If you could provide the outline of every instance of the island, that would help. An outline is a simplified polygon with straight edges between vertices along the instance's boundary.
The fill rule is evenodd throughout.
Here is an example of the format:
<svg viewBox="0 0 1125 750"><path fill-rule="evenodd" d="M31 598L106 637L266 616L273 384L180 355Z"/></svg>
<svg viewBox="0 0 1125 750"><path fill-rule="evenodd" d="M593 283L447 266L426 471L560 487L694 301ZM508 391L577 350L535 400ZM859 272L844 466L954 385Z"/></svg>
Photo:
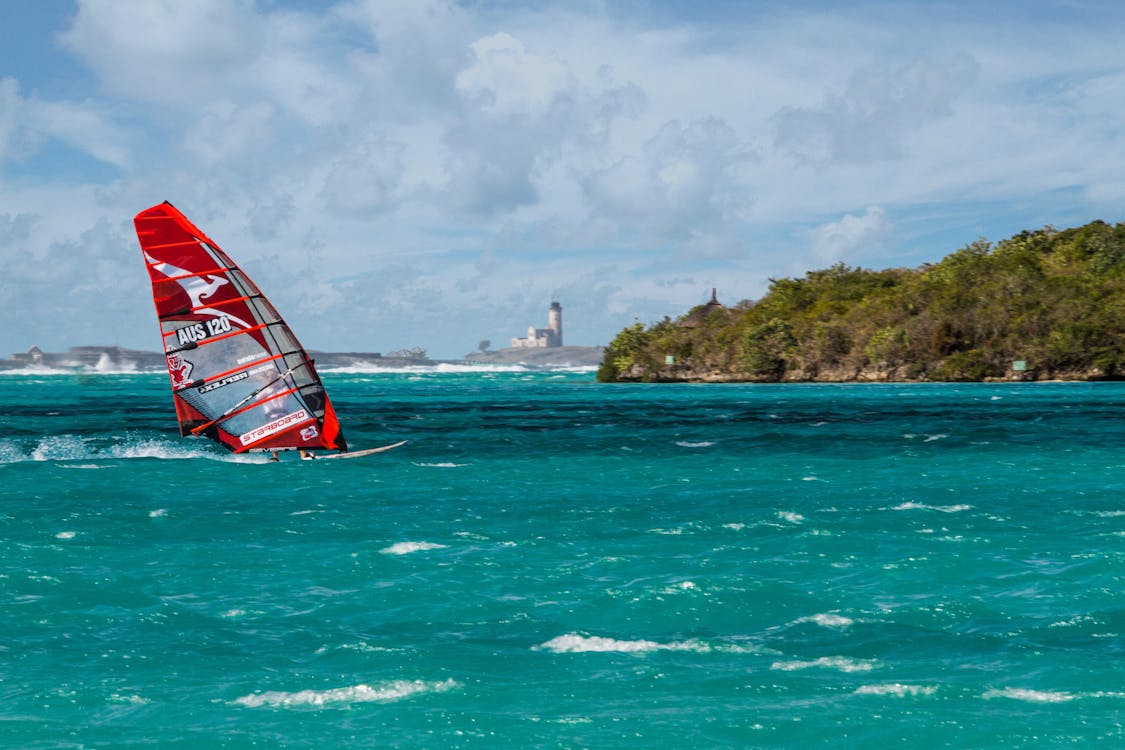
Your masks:
<svg viewBox="0 0 1125 750"><path fill-rule="evenodd" d="M773 279L763 298L725 306L713 291L710 301L677 318L625 328L607 347L597 375L602 382L891 382L1026 380L1125 380L1125 225L1095 221L1079 228L1026 231L995 244L980 239L934 263L915 268L865 269L839 264L795 278Z"/></svg>

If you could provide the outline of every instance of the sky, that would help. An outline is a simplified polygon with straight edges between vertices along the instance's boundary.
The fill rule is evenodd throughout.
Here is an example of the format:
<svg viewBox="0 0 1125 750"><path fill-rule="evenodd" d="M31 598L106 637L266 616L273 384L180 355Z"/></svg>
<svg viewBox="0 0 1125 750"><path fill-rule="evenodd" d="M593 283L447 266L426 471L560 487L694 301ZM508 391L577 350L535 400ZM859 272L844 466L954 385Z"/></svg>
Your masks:
<svg viewBox="0 0 1125 750"><path fill-rule="evenodd" d="M551 301L562 303L566 344L605 345L625 326L677 316L717 295L727 305L763 296L771 278L793 277L840 262L865 268L916 267L983 238L995 242L1027 229L1125 221L1125 4L1112 0L879 2L746 0L740 2L439 0L0 0L0 357L37 345L48 352L86 344L159 350L157 323L132 217L168 199L231 255L274 303L306 347L319 350L385 352L420 345L434 357L458 358L488 340L495 349L545 323Z"/></svg>

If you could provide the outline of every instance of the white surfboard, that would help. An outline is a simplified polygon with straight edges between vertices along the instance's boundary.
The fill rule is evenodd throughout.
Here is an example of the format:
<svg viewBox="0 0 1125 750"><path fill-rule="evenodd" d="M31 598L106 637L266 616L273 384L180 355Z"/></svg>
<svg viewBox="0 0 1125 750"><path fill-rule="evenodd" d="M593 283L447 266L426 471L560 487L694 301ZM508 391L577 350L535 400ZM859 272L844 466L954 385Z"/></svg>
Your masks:
<svg viewBox="0 0 1125 750"><path fill-rule="evenodd" d="M408 441L404 441L384 446L368 449L316 456L316 460L336 459L347 458L356 458L383 452L402 446Z"/></svg>

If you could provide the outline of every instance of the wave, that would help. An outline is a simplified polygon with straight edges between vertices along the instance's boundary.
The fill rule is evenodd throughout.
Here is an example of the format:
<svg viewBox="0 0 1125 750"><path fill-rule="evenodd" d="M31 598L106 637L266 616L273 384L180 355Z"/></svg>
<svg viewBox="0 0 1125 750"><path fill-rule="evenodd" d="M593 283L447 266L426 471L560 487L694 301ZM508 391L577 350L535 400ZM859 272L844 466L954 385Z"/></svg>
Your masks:
<svg viewBox="0 0 1125 750"><path fill-rule="evenodd" d="M795 671L814 668L832 669L847 673L865 672L875 670L880 665L877 660L862 659L839 656L832 656L828 657L822 657L812 660L781 661L775 662L771 665L771 669L781 671Z"/></svg>
<svg viewBox="0 0 1125 750"><path fill-rule="evenodd" d="M912 685L896 683L888 684L862 685L854 691L854 695L868 695L906 697L927 696L935 694L938 687L929 685Z"/></svg>
<svg viewBox="0 0 1125 750"><path fill-rule="evenodd" d="M677 446L688 448L699 448L710 447L716 444L712 441L688 441L675 441Z"/></svg>
<svg viewBox="0 0 1125 750"><path fill-rule="evenodd" d="M501 373L569 373L582 374L596 372L598 366L570 365L537 365L522 363L500 364L442 362L428 365L382 365L371 363L318 367L318 371L322 373L353 374L413 374L478 374Z"/></svg>
<svg viewBox="0 0 1125 750"><path fill-rule="evenodd" d="M823 613L797 619L794 624L807 623L812 623L824 627L834 629L845 629L854 624L854 620L844 616L831 613Z"/></svg>
<svg viewBox="0 0 1125 750"><path fill-rule="evenodd" d="M648 640L622 640L598 636L587 636L574 633L570 633L548 640L532 649L562 654L567 653L646 653L666 651L675 652L711 653L715 652L730 653L758 653L759 649L753 647L734 644L714 644L695 639L665 643Z"/></svg>
<svg viewBox="0 0 1125 750"><path fill-rule="evenodd" d="M1016 688L1006 688L1002 689L992 689L983 694L984 699L1004 698L1019 701L1037 703L1059 703L1074 700L1077 696L1071 693L1058 691L1045 691Z"/></svg>
<svg viewBox="0 0 1125 750"><path fill-rule="evenodd" d="M0 369L0 376L47 377L70 376L78 375L87 376L105 375L109 376L122 375L153 375L166 374L166 370L162 368L139 368L132 362L127 362L116 363L112 361L100 361L94 365L88 365L76 363L72 365L57 366L25 367L5 369Z"/></svg>
<svg viewBox="0 0 1125 750"><path fill-rule="evenodd" d="M953 513L971 510L973 506L965 504L939 506L907 501L891 509L894 510L931 510L946 513Z"/></svg>
<svg viewBox="0 0 1125 750"><path fill-rule="evenodd" d="M370 686L365 684L324 690L306 690L291 692L271 691L251 694L235 699L234 703L252 708L263 707L322 707L334 704L346 704L376 702L392 702L422 694L445 692L459 687L458 683L451 679L437 682L399 680Z"/></svg>
<svg viewBox="0 0 1125 750"><path fill-rule="evenodd" d="M99 447L97 438L61 434L41 438L33 445L21 445L13 440L0 441L0 464L53 461L88 461L92 460L152 458L174 460L203 459L234 463L264 463L269 460L265 453L245 454L236 454L220 452L208 443L196 443L192 441L170 441L162 439L142 439ZM71 465L66 468L96 469L107 468L104 464L84 463Z"/></svg>
<svg viewBox="0 0 1125 750"><path fill-rule="evenodd" d="M380 553L391 555L403 555L421 551L425 551L437 549L447 548L448 545L428 542L414 542L399 542L380 550Z"/></svg>

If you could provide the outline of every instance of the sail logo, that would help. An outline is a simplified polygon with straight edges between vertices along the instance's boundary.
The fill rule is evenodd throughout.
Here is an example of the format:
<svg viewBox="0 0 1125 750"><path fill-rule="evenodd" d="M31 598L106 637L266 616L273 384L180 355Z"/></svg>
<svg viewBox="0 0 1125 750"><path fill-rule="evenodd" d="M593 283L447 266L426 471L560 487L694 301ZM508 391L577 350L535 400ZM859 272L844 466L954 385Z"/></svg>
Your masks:
<svg viewBox="0 0 1125 750"><path fill-rule="evenodd" d="M203 386L198 389L198 393L203 394L236 382L249 378L249 372L244 371L230 376L226 377Z"/></svg>
<svg viewBox="0 0 1125 750"><path fill-rule="evenodd" d="M224 315L182 327L177 330L177 337L181 346L200 341L209 337L232 331L232 327L229 317Z"/></svg>
<svg viewBox="0 0 1125 750"><path fill-rule="evenodd" d="M181 280L180 283L193 302L193 307L201 307L203 299L209 298L222 286L229 283L227 280L219 276L210 276L208 280L204 281L201 277L197 279Z"/></svg>
<svg viewBox="0 0 1125 750"><path fill-rule="evenodd" d="M170 354L166 357L173 390L178 389L183 385L190 381L190 375L193 369L193 363L184 359L178 354Z"/></svg>
<svg viewBox="0 0 1125 750"><path fill-rule="evenodd" d="M310 426L302 430L300 434L302 440L309 441L315 439L319 434L316 426L311 424Z"/></svg>
<svg viewBox="0 0 1125 750"><path fill-rule="evenodd" d="M283 416L246 433L240 435L239 440L245 446L259 441L269 436L286 429L310 418L308 412L303 409Z"/></svg>

